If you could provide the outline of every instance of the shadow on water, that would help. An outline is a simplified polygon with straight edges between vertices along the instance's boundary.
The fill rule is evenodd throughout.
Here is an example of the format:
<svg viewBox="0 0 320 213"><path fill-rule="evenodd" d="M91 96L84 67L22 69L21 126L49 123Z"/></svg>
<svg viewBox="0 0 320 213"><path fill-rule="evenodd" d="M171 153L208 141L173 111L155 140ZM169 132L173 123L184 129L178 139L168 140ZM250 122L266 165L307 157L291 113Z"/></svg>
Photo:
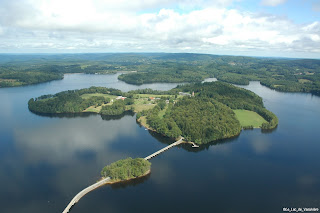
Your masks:
<svg viewBox="0 0 320 213"><path fill-rule="evenodd" d="M240 134L238 135L231 138L223 139L222 139L205 144L203 144L196 148L194 146L193 148L191 144L182 144L178 146L184 149L189 152L200 152L204 150L208 150L210 146L215 146L230 143L238 141L236 140L239 136Z"/></svg>
<svg viewBox="0 0 320 213"><path fill-rule="evenodd" d="M42 113L30 111L32 113L42 117L59 118L71 118L84 117L88 117L94 115L99 115L98 113L90 112L69 113ZM130 116L134 116L135 114L134 112L130 111L126 111L120 115L100 115L103 120L118 120L128 115Z"/></svg>
<svg viewBox="0 0 320 213"><path fill-rule="evenodd" d="M199 147L195 148L190 144L182 144L178 146L182 148L189 152L199 152L204 150L208 150L210 146L220 145L222 144L229 143L237 141L235 140L241 133L240 134L231 138L218 140L205 144L200 145ZM33 113L40 116L46 117L50 117L55 118L53 117L62 118L69 118L84 117L88 117L94 115L99 115L99 114L92 112L70 113L39 113L30 111ZM151 136L161 143L166 145L170 145L171 143L175 142L175 139L167 137L159 133L149 130L148 130ZM118 120L126 116L133 116L136 114L132 111L126 111L120 115L100 115L103 120ZM277 127L271 130L261 130L262 133L266 133L267 134L272 132L276 130L278 128ZM138 122L135 122L140 126L142 125ZM247 131L251 131L249 130L244 130ZM118 183L121 184L123 183ZM118 184L113 184L116 185Z"/></svg>
<svg viewBox="0 0 320 213"><path fill-rule="evenodd" d="M84 117L88 117L92 115L97 115L97 113L91 112L87 112L71 113L42 113L30 111L31 112L34 114L35 114L42 117L59 118L71 118Z"/></svg>
<svg viewBox="0 0 320 213"><path fill-rule="evenodd" d="M174 142L175 142L175 139L168 137L165 136L159 133L149 130L148 130L151 136L153 137L163 144L168 145L169 145Z"/></svg>
<svg viewBox="0 0 320 213"><path fill-rule="evenodd" d="M124 181L117 183L111 184L111 188L115 190L120 189L126 188L130 186L135 186L139 184L141 184L148 180L150 178L151 174L152 173L150 173L145 176L144 176L130 180Z"/></svg>
<svg viewBox="0 0 320 213"><path fill-rule="evenodd" d="M239 135L229 138L215 141L205 144L203 144L196 148L194 146L193 148L191 144L181 144L177 146L180 147L184 149L189 152L199 152L204 150L208 150L210 146L222 145L223 144L235 142L241 133ZM159 141L160 142L166 145L169 145L176 141L175 140L175 139L164 136L162 134L152 131L149 130L150 135Z"/></svg>
<svg viewBox="0 0 320 213"><path fill-rule="evenodd" d="M278 126L278 124L275 128L271 129L261 129L261 133L265 134L269 134L275 132L277 130Z"/></svg>
<svg viewBox="0 0 320 213"><path fill-rule="evenodd" d="M101 118L104 120L118 120L128 115L129 116L134 116L135 114L134 112L130 111L126 111L120 115L101 115Z"/></svg>

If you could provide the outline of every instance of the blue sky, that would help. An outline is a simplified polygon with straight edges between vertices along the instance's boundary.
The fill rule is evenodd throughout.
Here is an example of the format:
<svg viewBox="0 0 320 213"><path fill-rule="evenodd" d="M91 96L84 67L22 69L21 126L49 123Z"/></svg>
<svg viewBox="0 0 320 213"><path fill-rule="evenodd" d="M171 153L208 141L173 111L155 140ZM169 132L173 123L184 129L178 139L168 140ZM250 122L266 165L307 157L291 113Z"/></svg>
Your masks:
<svg viewBox="0 0 320 213"><path fill-rule="evenodd" d="M234 55L265 56L306 58L320 58L320 0L214 0L210 1L202 0L105 0L0 0L0 53L70 53L93 52L187 52Z"/></svg>

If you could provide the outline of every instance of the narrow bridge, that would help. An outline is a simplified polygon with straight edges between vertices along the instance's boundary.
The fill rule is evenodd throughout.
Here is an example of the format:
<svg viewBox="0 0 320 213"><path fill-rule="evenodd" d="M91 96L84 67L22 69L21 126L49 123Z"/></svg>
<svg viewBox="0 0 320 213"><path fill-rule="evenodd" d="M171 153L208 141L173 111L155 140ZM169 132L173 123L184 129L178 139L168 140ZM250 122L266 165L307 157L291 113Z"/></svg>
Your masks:
<svg viewBox="0 0 320 213"><path fill-rule="evenodd" d="M63 212L64 213L68 213L73 205L79 201L83 196L101 186L108 183L111 183L111 181L110 177L107 177L96 183L84 189L77 194L71 201L68 205ZM144 158L146 160L148 160L160 154L173 147L183 143L189 143L193 145L192 147L198 147L197 145L192 142L187 142L182 140L185 138L181 137L179 140L173 143L154 153Z"/></svg>
<svg viewBox="0 0 320 213"><path fill-rule="evenodd" d="M186 142L182 140L185 138L181 137L181 139L171 144L156 152L144 158L146 160L148 160L160 154L173 147L183 143L187 143Z"/></svg>
<svg viewBox="0 0 320 213"><path fill-rule="evenodd" d="M108 177L84 189L77 194L71 201L68 205L63 212L64 213L68 213L71 207L80 200L83 196L99 187L103 185L111 182L110 179L110 177Z"/></svg>

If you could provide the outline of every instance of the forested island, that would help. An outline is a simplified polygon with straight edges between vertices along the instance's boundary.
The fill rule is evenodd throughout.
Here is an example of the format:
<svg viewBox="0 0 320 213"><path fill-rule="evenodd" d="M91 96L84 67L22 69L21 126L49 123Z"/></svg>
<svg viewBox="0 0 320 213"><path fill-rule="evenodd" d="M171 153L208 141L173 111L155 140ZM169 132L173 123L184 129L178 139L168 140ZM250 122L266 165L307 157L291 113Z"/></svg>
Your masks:
<svg viewBox="0 0 320 213"><path fill-rule="evenodd" d="M159 82L200 82L206 78L210 77L214 77L221 81L242 85L246 85L251 81L260 81L261 84L276 90L286 92L305 92L320 95L320 60L312 59L261 58L236 56L224 56L205 54L179 53L107 53L103 54L73 54L43 55L1 55L0 60L0 87L18 86L39 83L54 80L62 79L65 73L107 74L119 72L126 72L118 77L121 80L131 84L141 84Z"/></svg>
<svg viewBox="0 0 320 213"><path fill-rule="evenodd" d="M101 175L103 178L110 177L112 181L116 182L121 181L128 180L146 175L151 171L151 164L149 161L142 158L138 158L132 159L133 158L129 158L125 159L119 160L118 161L111 163L111 164L104 167L101 172Z"/></svg>
<svg viewBox="0 0 320 213"><path fill-rule="evenodd" d="M168 137L175 138L184 137L187 141L191 141L200 144L205 144L216 140L233 137L239 134L242 129L254 128L259 127L262 129L272 129L276 127L278 123L277 117L271 112L264 108L261 98L252 92L223 82L207 82L182 85L168 91L156 91L149 89L136 90L127 92L123 92L116 89L100 87L92 87L87 89L73 90L58 93L54 95L46 95L36 98L29 99L28 106L31 112L43 114L74 113L93 112L112 116L119 115L127 111L133 111L137 113L136 118L142 125L148 128ZM254 118L259 118L258 121L253 122Z"/></svg>

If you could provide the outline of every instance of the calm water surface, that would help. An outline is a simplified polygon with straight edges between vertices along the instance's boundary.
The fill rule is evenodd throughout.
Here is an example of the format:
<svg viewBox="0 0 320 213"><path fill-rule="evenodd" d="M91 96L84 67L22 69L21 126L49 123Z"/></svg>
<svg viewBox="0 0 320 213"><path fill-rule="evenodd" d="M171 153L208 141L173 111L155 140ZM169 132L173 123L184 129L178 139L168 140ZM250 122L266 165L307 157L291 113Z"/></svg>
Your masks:
<svg viewBox="0 0 320 213"><path fill-rule="evenodd" d="M282 212L283 207L320 207L320 132L320 98L308 94L280 93L262 86L257 82L252 82L246 88L263 97L265 106L279 117L279 127L272 132L262 133L259 129L243 131L236 139L222 141L199 149L192 149L188 146L176 147L152 159L152 172L150 176L128 184L103 187L85 196L72 209L71 213L98 212L123 213L130 212L262 212ZM173 88L177 84L156 84L133 86L117 80L117 75L97 75L67 74L63 80L25 87L0 89L0 213L21 212L25 213L44 212L61 212L76 193L96 181L103 166L119 159L127 157L144 157L170 143L167 139L150 133L136 123L134 116L128 115L112 120L96 115L79 116L70 118L44 117L33 114L27 110L27 102L30 98L70 89L78 89L93 86L113 87L126 91L139 88L149 88L167 90Z"/></svg>

